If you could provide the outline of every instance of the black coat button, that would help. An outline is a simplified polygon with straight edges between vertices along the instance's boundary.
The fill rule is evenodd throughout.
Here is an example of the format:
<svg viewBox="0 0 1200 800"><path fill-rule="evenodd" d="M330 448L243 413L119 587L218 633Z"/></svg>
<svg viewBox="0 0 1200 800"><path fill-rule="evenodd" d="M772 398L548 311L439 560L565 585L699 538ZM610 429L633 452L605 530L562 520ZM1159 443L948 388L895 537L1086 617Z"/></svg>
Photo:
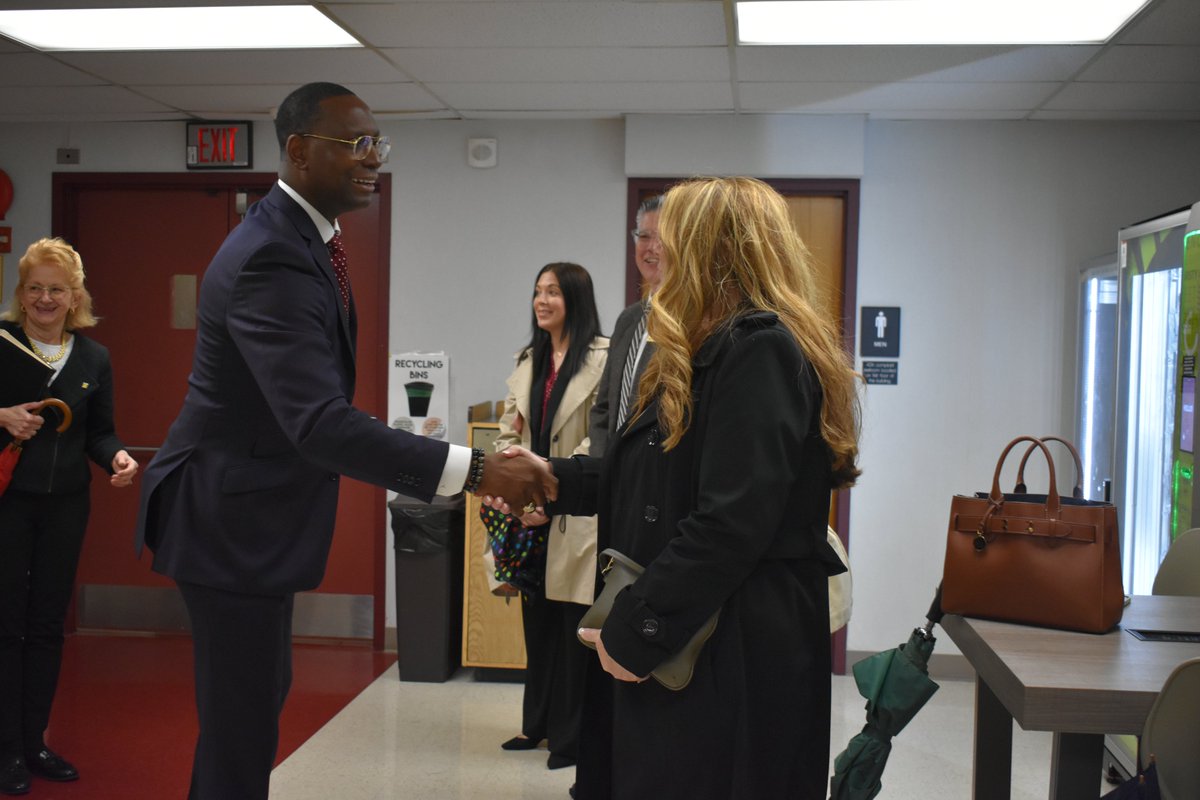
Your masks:
<svg viewBox="0 0 1200 800"><path fill-rule="evenodd" d="M657 428L652 428L648 435L647 444L652 447L656 447L659 443L659 432Z"/></svg>
<svg viewBox="0 0 1200 800"><path fill-rule="evenodd" d="M642 622L641 629L642 634L647 637L653 637L659 632L659 623L653 619L647 619Z"/></svg>
<svg viewBox="0 0 1200 800"><path fill-rule="evenodd" d="M644 510L644 521L653 523L656 522L659 517L659 509L653 505L647 505Z"/></svg>
<svg viewBox="0 0 1200 800"><path fill-rule="evenodd" d="M335 473L333 473L328 476L328 480L333 481L337 481L339 476Z"/></svg>

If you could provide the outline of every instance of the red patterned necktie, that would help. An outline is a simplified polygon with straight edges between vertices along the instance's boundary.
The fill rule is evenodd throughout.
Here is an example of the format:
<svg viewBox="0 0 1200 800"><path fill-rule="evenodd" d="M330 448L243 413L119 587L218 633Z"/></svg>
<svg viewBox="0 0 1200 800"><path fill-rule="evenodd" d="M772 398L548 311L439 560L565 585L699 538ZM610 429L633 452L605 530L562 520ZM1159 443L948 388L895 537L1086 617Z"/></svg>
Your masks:
<svg viewBox="0 0 1200 800"><path fill-rule="evenodd" d="M349 313L350 284L346 251L339 231L335 233L328 243L332 264L344 307Z"/></svg>

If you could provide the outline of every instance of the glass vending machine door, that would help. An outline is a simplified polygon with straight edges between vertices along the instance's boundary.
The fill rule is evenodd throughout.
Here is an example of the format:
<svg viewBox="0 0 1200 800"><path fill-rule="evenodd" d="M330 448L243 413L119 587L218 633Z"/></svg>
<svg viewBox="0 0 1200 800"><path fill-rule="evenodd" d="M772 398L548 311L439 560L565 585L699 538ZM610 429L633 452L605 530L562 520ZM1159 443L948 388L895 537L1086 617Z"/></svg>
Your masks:
<svg viewBox="0 0 1200 800"><path fill-rule="evenodd" d="M1127 594L1149 594L1158 567L1179 522L1176 516L1175 485L1178 475L1179 440L1177 426L1183 405L1179 369L1180 291L1182 279L1183 236L1189 214L1184 211L1120 231L1118 258L1120 267L1116 375L1116 426L1113 462L1113 499L1120 512L1124 588Z"/></svg>

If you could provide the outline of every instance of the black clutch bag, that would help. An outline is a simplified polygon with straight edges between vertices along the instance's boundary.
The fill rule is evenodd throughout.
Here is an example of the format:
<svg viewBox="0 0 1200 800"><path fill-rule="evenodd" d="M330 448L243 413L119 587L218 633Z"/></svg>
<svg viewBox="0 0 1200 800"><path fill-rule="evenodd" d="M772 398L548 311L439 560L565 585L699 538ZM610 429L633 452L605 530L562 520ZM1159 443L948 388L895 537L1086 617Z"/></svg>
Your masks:
<svg viewBox="0 0 1200 800"><path fill-rule="evenodd" d="M599 554L601 562L608 561L602 569L604 585L600 595L584 615L579 625L583 628L601 629L610 612L616 595L624 588L635 582L645 570L630 558L612 549L606 549ZM679 652L653 670L650 675L666 688L677 691L686 687L692 678L695 662L704 644L711 636L717 624L719 609L705 623ZM581 639L582 644L595 650L594 644Z"/></svg>

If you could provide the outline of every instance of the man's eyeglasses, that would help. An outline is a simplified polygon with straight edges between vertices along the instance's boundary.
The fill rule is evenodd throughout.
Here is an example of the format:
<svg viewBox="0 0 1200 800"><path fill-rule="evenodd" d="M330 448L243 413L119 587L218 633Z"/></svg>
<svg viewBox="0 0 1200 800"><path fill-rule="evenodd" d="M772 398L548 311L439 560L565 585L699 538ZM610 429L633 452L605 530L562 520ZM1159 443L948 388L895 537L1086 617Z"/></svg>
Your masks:
<svg viewBox="0 0 1200 800"><path fill-rule="evenodd" d="M70 289L63 286L49 286L47 287L35 284L31 284L24 287L25 294L31 298L37 299L44 293L48 294L52 300L60 300L66 296Z"/></svg>
<svg viewBox="0 0 1200 800"><path fill-rule="evenodd" d="M364 160L373 147L380 162L386 162L392 145L388 136L375 137L370 135L363 135L351 140L331 137L314 134L300 134L305 138L314 138L346 144L352 146L352 157L356 160Z"/></svg>
<svg viewBox="0 0 1200 800"><path fill-rule="evenodd" d="M660 242L658 234L654 232L637 229L631 230L631 235L635 243L649 245Z"/></svg>

